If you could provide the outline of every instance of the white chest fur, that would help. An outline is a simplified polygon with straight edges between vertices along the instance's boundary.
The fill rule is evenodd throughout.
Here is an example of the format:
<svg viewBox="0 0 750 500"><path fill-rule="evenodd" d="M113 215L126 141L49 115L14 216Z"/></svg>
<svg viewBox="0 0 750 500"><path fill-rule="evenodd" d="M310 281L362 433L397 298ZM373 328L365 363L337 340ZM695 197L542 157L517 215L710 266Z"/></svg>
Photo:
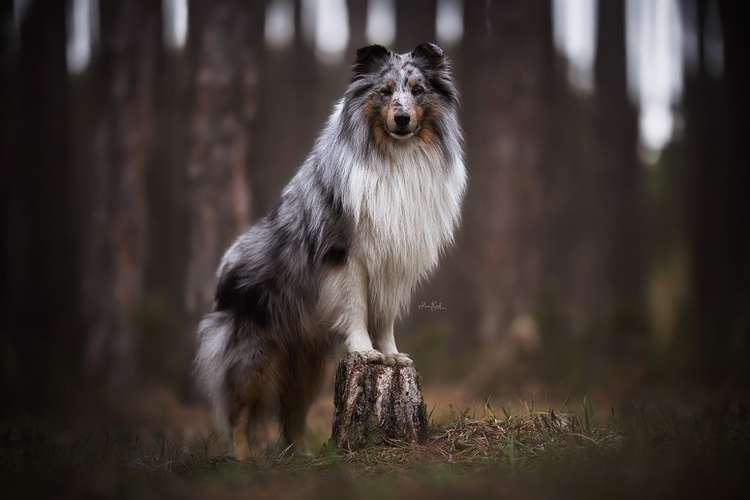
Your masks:
<svg viewBox="0 0 750 500"><path fill-rule="evenodd" d="M371 305L387 315L397 314L407 306L413 288L437 265L440 254L452 240L454 230L459 220L461 198L465 184L465 171L461 158L454 158L448 162L439 154L416 148L402 148L389 159L353 167L348 178L347 193L347 205L355 220L354 257L359 258L367 270L369 282L368 286Z"/></svg>

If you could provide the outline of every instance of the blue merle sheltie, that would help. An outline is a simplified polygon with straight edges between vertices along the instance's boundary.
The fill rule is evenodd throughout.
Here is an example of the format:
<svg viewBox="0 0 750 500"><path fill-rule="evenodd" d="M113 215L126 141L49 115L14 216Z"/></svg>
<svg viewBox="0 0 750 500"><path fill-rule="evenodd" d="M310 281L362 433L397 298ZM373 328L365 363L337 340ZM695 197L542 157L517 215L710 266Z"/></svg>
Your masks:
<svg viewBox="0 0 750 500"><path fill-rule="evenodd" d="M299 441L304 432L307 411L321 383L325 362L339 341L371 363L412 364L409 355L398 351L394 337L394 320L407 309L412 291L436 266L442 252L453 241L466 182L461 131L457 118L458 95L447 59L439 46L425 42L409 53L398 54L378 45L358 49L349 87L336 105L312 152L284 190L277 206L233 243L219 265L214 309L199 325L196 375L229 436L235 458L244 459L255 450L260 424L269 414L277 417L282 438L288 446Z"/></svg>

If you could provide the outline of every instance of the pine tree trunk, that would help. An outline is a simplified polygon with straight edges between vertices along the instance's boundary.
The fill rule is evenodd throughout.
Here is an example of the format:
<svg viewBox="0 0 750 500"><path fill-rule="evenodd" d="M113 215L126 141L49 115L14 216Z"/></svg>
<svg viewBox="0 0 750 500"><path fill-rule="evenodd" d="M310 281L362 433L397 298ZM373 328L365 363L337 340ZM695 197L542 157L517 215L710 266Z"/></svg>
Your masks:
<svg viewBox="0 0 750 500"><path fill-rule="evenodd" d="M258 18L262 18L259 6L236 0L217 0L197 3L194 13L196 28L193 38L194 62L194 100L189 136L190 146L187 169L187 188L189 235L184 303L189 316L194 319L209 309L213 300L215 270L223 252L250 223L249 142L248 130L255 118L257 105L256 87L260 40Z"/></svg>
<svg viewBox="0 0 750 500"><path fill-rule="evenodd" d="M149 218L146 196L146 179L153 146L153 80L158 33L153 3L145 0L107 4L102 12L102 29L103 85L104 115L91 131L92 159L89 206L91 215L86 227L90 236L84 258L86 273L83 284L84 301L91 324L86 350L87 371L94 377L104 376L112 390L131 388L136 382L142 333L136 320L142 306Z"/></svg>
<svg viewBox="0 0 750 500"><path fill-rule="evenodd" d="M464 103L461 115L466 121L465 133L470 143L467 153L467 164L471 166L469 196L465 199L463 232L467 235L457 248L464 260L472 263L474 280L470 287L476 293L472 315L477 318L476 330L481 344L494 347L508 345L512 325L515 319L531 314L535 310L542 283L542 228L546 195L544 191L544 132L547 121L546 107L549 66L549 29L550 7L548 2L514 0L505 2L465 2L465 36L460 57L464 70L462 92ZM486 110L503 110L496 114Z"/></svg>
<svg viewBox="0 0 750 500"><path fill-rule="evenodd" d="M357 354L349 354L339 364L336 375L335 386L335 408L332 438L337 447L347 449L356 449L371 445L383 444L393 440L404 442L419 442L427 435L427 414L420 387L418 374L414 366L390 366L368 363Z"/></svg>

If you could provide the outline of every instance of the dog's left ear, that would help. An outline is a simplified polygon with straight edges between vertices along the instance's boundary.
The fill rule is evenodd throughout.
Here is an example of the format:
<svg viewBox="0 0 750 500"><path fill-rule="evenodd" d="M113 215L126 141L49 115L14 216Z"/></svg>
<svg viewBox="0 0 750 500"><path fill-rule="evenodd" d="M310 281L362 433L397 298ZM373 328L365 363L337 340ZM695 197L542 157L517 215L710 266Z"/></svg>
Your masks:
<svg viewBox="0 0 750 500"><path fill-rule="evenodd" d="M425 60L430 66L436 67L441 65L444 60L444 52L442 48L433 43L422 43L415 48L411 53L412 57Z"/></svg>

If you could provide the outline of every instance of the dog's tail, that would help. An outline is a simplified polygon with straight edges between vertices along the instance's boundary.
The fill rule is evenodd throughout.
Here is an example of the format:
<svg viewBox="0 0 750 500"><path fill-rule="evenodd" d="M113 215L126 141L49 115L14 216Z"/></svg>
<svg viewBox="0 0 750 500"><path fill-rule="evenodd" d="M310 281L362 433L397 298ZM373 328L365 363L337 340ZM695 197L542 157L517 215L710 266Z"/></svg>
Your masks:
<svg viewBox="0 0 750 500"><path fill-rule="evenodd" d="M228 433L229 429L228 414L228 397L225 381L228 367L227 348L234 326L233 315L229 312L214 312L205 316L198 326L198 344L194 367L199 386L210 402L213 408L216 425L221 431Z"/></svg>

